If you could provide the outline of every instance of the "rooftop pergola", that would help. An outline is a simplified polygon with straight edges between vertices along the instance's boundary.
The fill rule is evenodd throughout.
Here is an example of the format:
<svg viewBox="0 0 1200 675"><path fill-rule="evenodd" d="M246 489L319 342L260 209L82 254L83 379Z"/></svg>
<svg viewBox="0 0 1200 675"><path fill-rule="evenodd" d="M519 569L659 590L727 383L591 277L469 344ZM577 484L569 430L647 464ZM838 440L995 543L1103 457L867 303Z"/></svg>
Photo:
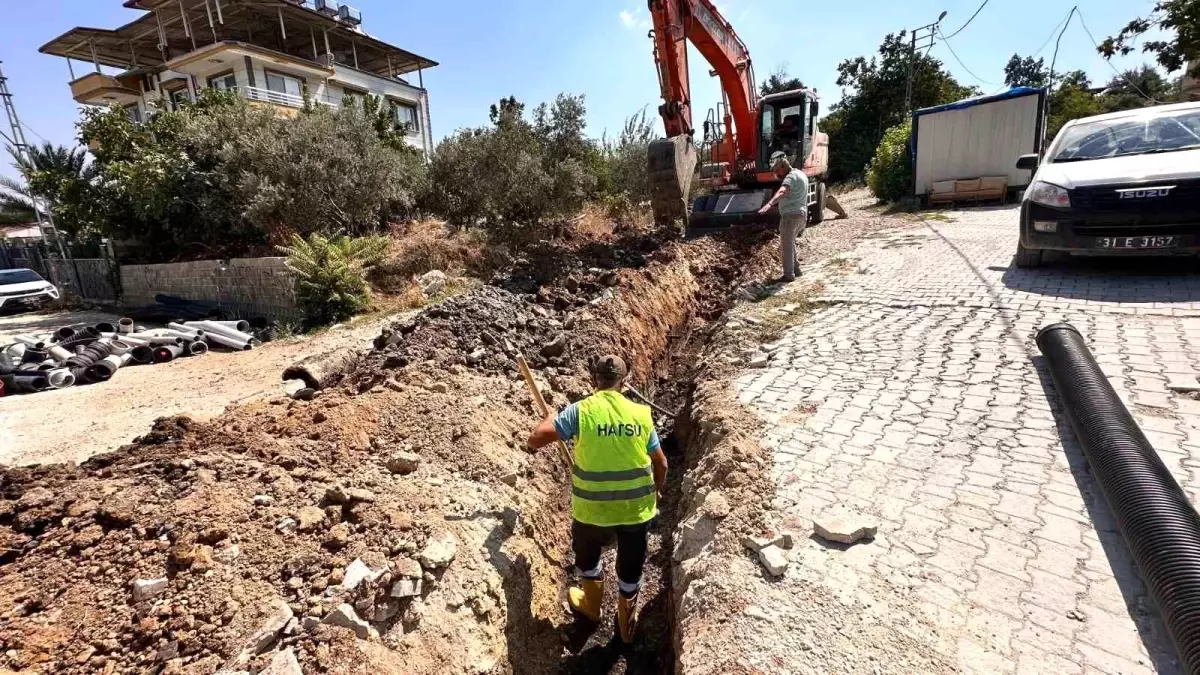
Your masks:
<svg viewBox="0 0 1200 675"><path fill-rule="evenodd" d="M136 72L154 71L173 59L201 47L221 41L240 41L265 47L297 58L321 62L330 55L335 63L387 77L393 77L435 66L436 62L388 44L344 23L291 0L126 0L125 7L149 12L139 18L114 30L86 27L76 27L42 46L40 52L92 63L98 71L101 65Z"/></svg>

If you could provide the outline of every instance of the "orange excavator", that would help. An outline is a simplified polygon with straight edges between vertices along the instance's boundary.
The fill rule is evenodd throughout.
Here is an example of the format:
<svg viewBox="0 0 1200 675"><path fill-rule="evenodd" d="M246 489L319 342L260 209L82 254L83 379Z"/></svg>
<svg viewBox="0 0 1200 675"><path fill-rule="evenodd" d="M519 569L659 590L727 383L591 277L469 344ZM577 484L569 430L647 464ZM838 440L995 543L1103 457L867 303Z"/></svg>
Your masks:
<svg viewBox="0 0 1200 675"><path fill-rule="evenodd" d="M690 235L726 228L737 223L778 222L777 210L762 217L757 212L781 184L768 163L772 154L780 150L810 178L809 223L822 221L825 198L829 151L828 136L817 129L818 101L815 89L798 89L758 96L749 50L710 0L647 0L654 28L650 31L663 102L659 108L667 138L651 141L648 154L648 174L656 223L667 224L683 220ZM722 101L708 113L698 148L696 143L689 75L687 44L689 40L712 68L710 74L721 79ZM691 187L696 186L697 195L689 200Z"/></svg>

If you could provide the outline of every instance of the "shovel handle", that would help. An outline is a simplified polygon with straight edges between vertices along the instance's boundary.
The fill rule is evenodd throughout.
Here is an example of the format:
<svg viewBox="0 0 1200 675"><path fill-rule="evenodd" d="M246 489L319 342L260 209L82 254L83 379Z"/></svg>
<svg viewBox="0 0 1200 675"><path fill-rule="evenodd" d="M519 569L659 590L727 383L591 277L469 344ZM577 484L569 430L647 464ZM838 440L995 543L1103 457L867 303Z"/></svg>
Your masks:
<svg viewBox="0 0 1200 675"><path fill-rule="evenodd" d="M543 419L549 415L550 411L548 406L544 400L527 363L522 355L517 355L516 360L535 403ZM574 461L570 451L566 445L561 439L556 442L569 468L574 466Z"/></svg>

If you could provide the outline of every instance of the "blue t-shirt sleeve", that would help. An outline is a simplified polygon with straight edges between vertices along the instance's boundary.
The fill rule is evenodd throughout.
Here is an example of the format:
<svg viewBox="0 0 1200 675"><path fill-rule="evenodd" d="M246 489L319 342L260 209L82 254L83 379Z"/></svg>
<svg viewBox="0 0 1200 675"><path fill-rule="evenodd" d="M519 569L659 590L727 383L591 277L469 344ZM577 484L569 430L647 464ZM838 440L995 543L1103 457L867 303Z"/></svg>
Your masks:
<svg viewBox="0 0 1200 675"><path fill-rule="evenodd" d="M648 440L647 449L648 454L652 454L657 451L660 450L661 446L660 440L658 435L656 429L652 429Z"/></svg>
<svg viewBox="0 0 1200 675"><path fill-rule="evenodd" d="M554 426L560 439L564 441L570 440L578 436L579 430L579 403L572 403L563 410L559 414L554 421Z"/></svg>

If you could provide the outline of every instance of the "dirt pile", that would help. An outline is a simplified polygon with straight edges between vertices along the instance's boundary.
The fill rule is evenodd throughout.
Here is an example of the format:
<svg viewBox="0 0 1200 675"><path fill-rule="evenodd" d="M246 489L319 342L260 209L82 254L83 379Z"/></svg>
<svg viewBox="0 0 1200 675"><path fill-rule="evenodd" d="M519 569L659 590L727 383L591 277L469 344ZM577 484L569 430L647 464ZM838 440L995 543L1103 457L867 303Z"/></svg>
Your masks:
<svg viewBox="0 0 1200 675"><path fill-rule="evenodd" d="M562 609L561 594L568 567L567 469L553 452L529 453L522 444L535 415L512 358L520 350L540 369L556 406L586 391L586 359L600 349L616 348L630 357L636 382L650 383L672 371L661 363L695 318L716 314L748 261L761 259L763 237L680 244L633 232L625 245L585 243L564 248L554 265L535 256L496 282L389 328L343 383L307 402L279 399L236 407L209 423L164 418L133 444L83 463L7 470L0 474L0 596L13 599L0 616L0 666L34 672L136 672L211 673L223 667L257 672L283 650L292 650L305 672L420 673L543 672L596 666L595 653L564 654L563 627L572 621ZM670 665L668 584L662 574L671 542L657 536L646 583L647 625L659 635L612 672L659 672ZM604 625L586 644L596 649L612 632Z"/></svg>

